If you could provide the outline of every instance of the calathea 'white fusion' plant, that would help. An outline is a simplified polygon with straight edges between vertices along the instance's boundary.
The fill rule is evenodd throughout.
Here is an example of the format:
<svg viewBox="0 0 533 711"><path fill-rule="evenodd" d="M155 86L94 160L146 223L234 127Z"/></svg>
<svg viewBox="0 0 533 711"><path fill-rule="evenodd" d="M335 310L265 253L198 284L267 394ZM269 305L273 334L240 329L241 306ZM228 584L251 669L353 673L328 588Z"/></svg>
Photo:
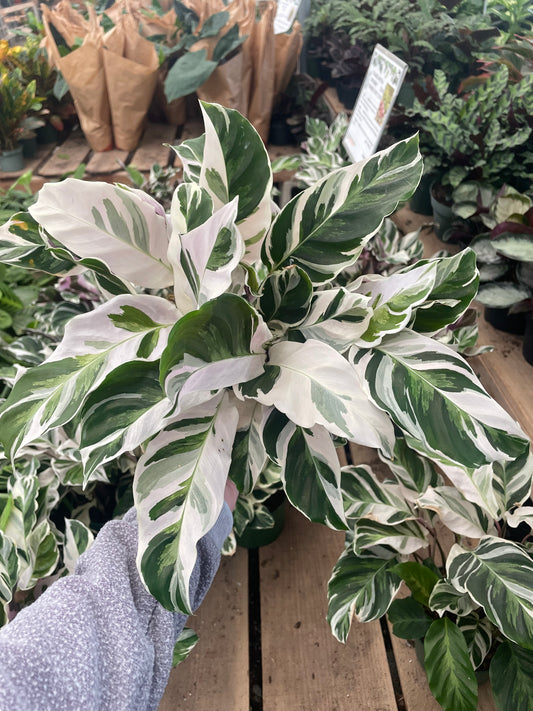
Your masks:
<svg viewBox="0 0 533 711"><path fill-rule="evenodd" d="M389 458L394 457L396 438L402 434L408 447L453 470L474 488L481 485L472 473L481 468L487 481L494 467L523 455L529 444L517 424L486 394L462 358L430 336L462 315L477 291L474 253L418 263L388 276L363 276L343 287L333 285L336 275L354 263L383 220L411 196L423 171L416 137L405 140L357 165L341 168L295 197L277 214L271 203L272 172L266 151L256 132L238 112L203 103L205 134L176 148L184 164L186 182L176 188L169 216L142 192L122 186L69 180L44 186L30 212L40 227L38 234L20 214L2 229L0 248L31 256L36 267L41 258L70 259L104 279L109 299L92 312L70 320L60 344L47 362L22 374L0 412L0 435L10 456L46 431L70 421L75 424L87 482L98 466L123 452L144 447L135 473L134 493L139 525L138 569L148 588L167 608L189 611L189 581L196 557L196 543L218 519L228 473L242 492L249 492L269 462L277 463L289 502L311 519L345 531L348 527L335 442L340 437L379 449Z"/></svg>

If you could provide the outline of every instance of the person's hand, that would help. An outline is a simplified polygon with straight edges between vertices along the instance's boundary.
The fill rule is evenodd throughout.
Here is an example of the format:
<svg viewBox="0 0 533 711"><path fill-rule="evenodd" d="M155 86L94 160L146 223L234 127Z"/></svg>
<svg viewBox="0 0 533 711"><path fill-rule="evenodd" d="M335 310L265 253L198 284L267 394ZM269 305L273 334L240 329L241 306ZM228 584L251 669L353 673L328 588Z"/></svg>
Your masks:
<svg viewBox="0 0 533 711"><path fill-rule="evenodd" d="M228 478L226 484L224 498L232 512L235 508L236 502L239 495L238 489L232 480Z"/></svg>

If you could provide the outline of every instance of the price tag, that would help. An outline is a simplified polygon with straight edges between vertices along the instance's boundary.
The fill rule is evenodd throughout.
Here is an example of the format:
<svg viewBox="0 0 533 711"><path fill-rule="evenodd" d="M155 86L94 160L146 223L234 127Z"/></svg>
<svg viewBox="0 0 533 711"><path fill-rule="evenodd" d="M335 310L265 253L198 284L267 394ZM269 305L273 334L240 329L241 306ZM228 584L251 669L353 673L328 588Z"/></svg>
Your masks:
<svg viewBox="0 0 533 711"><path fill-rule="evenodd" d="M291 28L302 0L278 0L277 7L277 12L274 21L274 34L280 34L288 32Z"/></svg>
<svg viewBox="0 0 533 711"><path fill-rule="evenodd" d="M357 98L346 134L343 140L343 144L350 158L354 163L370 157L376 150L378 146L407 70L408 65L385 48L378 44L374 49L368 70Z"/></svg>

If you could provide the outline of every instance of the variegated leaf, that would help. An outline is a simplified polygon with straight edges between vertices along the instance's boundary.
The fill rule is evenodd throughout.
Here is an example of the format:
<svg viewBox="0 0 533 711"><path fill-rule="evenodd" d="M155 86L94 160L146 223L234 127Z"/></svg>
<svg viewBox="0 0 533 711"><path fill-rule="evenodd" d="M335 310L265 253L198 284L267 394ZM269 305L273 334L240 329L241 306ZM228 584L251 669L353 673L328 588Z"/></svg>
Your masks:
<svg viewBox="0 0 533 711"><path fill-rule="evenodd" d="M371 397L377 406L388 412L395 424L405 432L406 440L410 447L440 462L478 468L493 461L512 459L522 454L528 445L526 437L516 422L487 394L466 362L446 346L434 340L406 329L383 340L380 345L368 351L350 350L350 356L356 362L356 368L367 381Z"/></svg>
<svg viewBox="0 0 533 711"><path fill-rule="evenodd" d="M214 210L213 201L209 193L204 189L194 183L182 183L175 189L172 199L170 214L173 233L185 234L199 227L212 217Z"/></svg>
<svg viewBox="0 0 533 711"><path fill-rule="evenodd" d="M401 585L401 579L392 570L397 562L397 557L392 554L388 557L382 557L379 550L376 554L371 550L366 551L364 556L357 556L349 545L341 555L334 568L328 584L328 608L327 619L334 635L341 643L346 641L353 618L361 622L367 622L378 619L386 613Z"/></svg>
<svg viewBox="0 0 533 711"><path fill-rule="evenodd" d="M407 445L405 438L397 436L394 446L393 459L385 458L382 452L378 452L380 459L390 468L402 490L403 495L406 501L415 502L419 495L424 493L429 486L435 487L443 485L444 481L430 460L420 455Z"/></svg>
<svg viewBox="0 0 533 711"><path fill-rule="evenodd" d="M364 555L367 549L379 546L387 546L403 555L409 555L428 545L428 530L414 520L408 520L392 525L387 525L367 519L361 518L354 525L354 550L357 555Z"/></svg>
<svg viewBox="0 0 533 711"><path fill-rule="evenodd" d="M424 303L417 308L413 328L416 332L434 333L447 326L456 322L465 312L476 295L478 288L479 280L476 268L476 255L472 250L466 249L453 256L436 260L435 284Z"/></svg>
<svg viewBox="0 0 533 711"><path fill-rule="evenodd" d="M312 339L324 342L342 354L360 338L367 329L372 313L369 303L369 297L352 292L344 288L337 288L315 293L312 300L310 311L298 329L306 339Z"/></svg>
<svg viewBox="0 0 533 711"><path fill-rule="evenodd" d="M172 271L167 259L167 254L170 226L163 209L158 203L142 191L95 181L85 181L70 178L58 183L46 183L40 191L37 202L28 209L32 217L56 240L81 258L96 258L105 263L114 274L139 286L150 288L162 288L172 285Z"/></svg>
<svg viewBox="0 0 533 711"><path fill-rule="evenodd" d="M416 519L417 515L410 507L402 495L400 487L391 481L380 481L371 468L365 464L357 466L346 466L342 468L342 492L347 520L356 520L362 518L367 518L388 525L393 525L403 521Z"/></svg>
<svg viewBox="0 0 533 711"><path fill-rule="evenodd" d="M499 253L507 257L518 261L533 262L533 241L531 233L517 234L509 232L507 233L501 233L492 239L492 245Z"/></svg>
<svg viewBox="0 0 533 711"><path fill-rule="evenodd" d="M295 266L271 274L264 282L261 296L259 300L259 309L272 332L277 335L283 335L289 328L293 328L304 320L310 308L313 289L312 285L305 271Z"/></svg>
<svg viewBox="0 0 533 711"><path fill-rule="evenodd" d="M242 494L249 494L253 489L267 462L267 456L262 436L265 425L272 408L268 408L253 400L241 401L234 398L233 402L239 413L239 421L233 447L230 471L230 476Z"/></svg>
<svg viewBox="0 0 533 711"><path fill-rule="evenodd" d="M417 503L421 508L428 509L437 513L444 525L453 532L459 535L479 538L485 535L496 535L496 529L492 519L477 505L468 501L456 488L448 486L436 487L438 488L429 487L422 496L418 498Z"/></svg>
<svg viewBox="0 0 533 711"><path fill-rule="evenodd" d="M511 512L505 515L505 520L510 527L515 528L524 523L533 529L533 506L521 506L523 507L518 507Z"/></svg>
<svg viewBox="0 0 533 711"><path fill-rule="evenodd" d="M173 656L172 667L175 667L187 658L194 648L199 640L198 636L194 630L186 627L183 630L175 644L173 652Z"/></svg>
<svg viewBox="0 0 533 711"><path fill-rule="evenodd" d="M397 272L390 276L374 275L368 275L360 278L353 286L353 290L369 298L369 306L373 309L367 330L360 338L357 346L366 347L379 344L386 335L400 331L407 325L411 318L412 312L415 307L425 302L434 285L436 270L436 262L430 262L423 266Z"/></svg>
<svg viewBox="0 0 533 711"><path fill-rule="evenodd" d="M177 313L173 305L162 298L146 295L117 296L91 312L74 318L66 326L63 341L45 363L29 371L18 380L9 397L0 409L0 435L7 451L14 452L26 443L30 442L48 430L64 424L75 416L88 394L99 386L107 374L123 363L136 359L155 360L160 356Z"/></svg>
<svg viewBox="0 0 533 711"><path fill-rule="evenodd" d="M457 590L448 579L442 579L437 582L432 591L429 601L429 608L437 613L441 616L447 611L460 617L465 616L469 614L478 607L477 603L472 599L468 593Z"/></svg>
<svg viewBox="0 0 533 711"><path fill-rule="evenodd" d="M431 692L445 711L476 711L478 690L476 677L469 656L465 638L451 619L445 617L433 622L424 640L424 664Z"/></svg>
<svg viewBox="0 0 533 711"><path fill-rule="evenodd" d="M337 530L346 530L347 526L344 513L341 489L341 471L338 456L329 432L323 427L316 425L310 429L296 428L283 448L286 452L281 477L286 494L292 505L313 522L318 522Z"/></svg>
<svg viewBox="0 0 533 711"><path fill-rule="evenodd" d="M0 604L5 604L10 602L18 579L19 571L19 559L15 545L11 539L0 530Z"/></svg>
<svg viewBox="0 0 533 711"><path fill-rule="evenodd" d="M311 339L303 343L285 341L273 345L269 351L269 359L263 374L254 380L241 384L239 390L242 395L255 399L267 406L273 405L301 427L310 428L317 424L323 425L329 432L372 447L382 447L389 451L393 437L392 426L387 416L370 403L355 369L338 353L326 344Z"/></svg>
<svg viewBox="0 0 533 711"><path fill-rule="evenodd" d="M52 574L56 568L59 558L59 552L55 536L50 529L50 522L44 518L33 529L26 540L25 555L20 558L20 571L18 585L19 590L28 590L34 587L39 580Z"/></svg>
<svg viewBox="0 0 533 711"><path fill-rule="evenodd" d="M0 227L0 262L6 264L13 264L21 267L40 270L48 273L60 275L72 269L74 265L70 259L63 259L56 256L49 249L43 240L37 223L30 214L21 212L13 215L11 219Z"/></svg>
<svg viewBox="0 0 533 711"><path fill-rule="evenodd" d="M216 209L238 197L239 201L237 223L240 232L246 244L246 260L251 263L259 257L261 243L270 225L272 213L271 201L272 175L269 157L263 142L251 124L238 112L218 105L200 102L205 125L205 144L199 184L211 194Z"/></svg>
<svg viewBox="0 0 533 711"><path fill-rule="evenodd" d="M98 388L93 390L83 405L77 418L80 449L84 470L84 481L87 482L98 467L114 459L124 452L131 452L155 434L163 427L166 413L170 410L171 404L164 394L159 381L159 363L133 360L121 365L110 373Z"/></svg>
<svg viewBox="0 0 533 711"><path fill-rule="evenodd" d="M184 181L191 182L199 184L205 146L205 133L198 137L183 141L178 145L172 147L175 152L178 156L183 166L183 175Z"/></svg>
<svg viewBox="0 0 533 711"><path fill-rule="evenodd" d="M235 227L238 199L222 207L204 223L184 234L174 231L170 241L168 257L174 271L174 297L177 309L184 314L196 309L206 302L219 296L228 290L232 282L232 275L244 253L244 245L239 232Z"/></svg>
<svg viewBox="0 0 533 711"><path fill-rule="evenodd" d="M190 578L197 558L196 544L216 523L224 501L224 491L231 460L231 452L239 414L228 402L227 396L221 395L185 413L169 424L150 442L143 457L139 460L134 481L134 495L139 527L139 545L137 563L142 577L150 592L168 609L190 614L192 603L189 593Z"/></svg>
<svg viewBox="0 0 533 711"><path fill-rule="evenodd" d="M26 542L37 521L37 499L39 492L39 480L35 472L21 473L16 472L8 479L8 496L7 508L2 513L2 530L16 545L21 550L26 550Z"/></svg>
<svg viewBox="0 0 533 711"><path fill-rule="evenodd" d="M290 201L276 218L262 248L262 260L271 272L289 264L296 264L306 270L314 284L327 282L357 259L365 245L380 226L385 216L395 211L399 203L406 200L418 182L421 172L421 163L417 138L414 137L398 143L361 163L337 170Z"/></svg>
<svg viewBox="0 0 533 711"><path fill-rule="evenodd" d="M464 617L458 617L457 621L457 625L463 634L467 643L468 652L474 669L477 669L483 662L491 648L493 636L493 626L486 616L480 616L478 613L474 612Z"/></svg>
<svg viewBox="0 0 533 711"><path fill-rule="evenodd" d="M94 536L90 529L80 520L65 518L65 538L63 550L63 562L68 573L73 574L80 555L90 548L94 540Z"/></svg>
<svg viewBox="0 0 533 711"><path fill-rule="evenodd" d="M503 511L507 511L513 507L522 504L530 495L533 482L533 453L527 447L522 454L512 461L504 462L495 462L493 466L494 476L494 489L501 501Z"/></svg>
<svg viewBox="0 0 533 711"><path fill-rule="evenodd" d="M210 399L213 392L256 377L263 372L263 365L266 359L265 344L271 337L270 332L257 312L243 298L229 294L223 294L215 300L208 302L196 311L191 312L178 321L169 335L168 344L161 358L161 381L169 398L181 411Z"/></svg>
<svg viewBox="0 0 533 711"><path fill-rule="evenodd" d="M447 573L451 583L459 590L468 593L484 610L487 617L505 636L526 649L533 649L533 598L531 594L533 587L533 560L523 548L511 542L488 536L482 538L477 548L472 551L464 550L457 544L452 547L447 562Z"/></svg>

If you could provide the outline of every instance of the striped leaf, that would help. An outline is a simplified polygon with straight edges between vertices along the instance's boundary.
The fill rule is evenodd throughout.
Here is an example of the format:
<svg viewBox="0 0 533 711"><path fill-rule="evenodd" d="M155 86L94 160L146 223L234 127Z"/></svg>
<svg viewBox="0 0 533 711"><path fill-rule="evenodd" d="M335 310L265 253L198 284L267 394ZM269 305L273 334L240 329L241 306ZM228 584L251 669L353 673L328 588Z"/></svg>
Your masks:
<svg viewBox="0 0 533 711"><path fill-rule="evenodd" d="M352 620L367 622L378 619L386 613L401 585L401 580L392 570L398 559L393 555L382 557L380 552L366 551L364 556L357 556L349 545L341 555L334 568L328 584L328 609L327 618L334 636L341 642L346 642Z"/></svg>
<svg viewBox="0 0 533 711"><path fill-rule="evenodd" d="M407 501L413 502L431 486L435 487L443 484L444 482L432 462L425 457L421 456L407 445L405 438L397 436L394 446L393 459L388 459L379 451L380 459L387 464L401 488L403 495Z"/></svg>
<svg viewBox="0 0 533 711"><path fill-rule="evenodd" d="M310 308L313 288L308 276L305 271L296 266L271 274L264 282L261 296L259 300L259 308L271 331L277 335L283 335L289 328L293 328L302 322L307 315Z"/></svg>
<svg viewBox="0 0 533 711"><path fill-rule="evenodd" d="M490 666L490 682L495 702L499 711L533 711L533 652L510 643L502 643L498 648Z"/></svg>
<svg viewBox="0 0 533 711"><path fill-rule="evenodd" d="M228 290L232 282L232 273L237 267L244 252L244 247L241 236L235 226L238 199L236 199L220 209L204 223L184 234L174 231L169 246L169 259L174 271L174 296L177 309L183 314L195 309Z"/></svg>
<svg viewBox="0 0 533 711"><path fill-rule="evenodd" d="M292 505L313 522L318 522L337 530L347 530L341 490L341 471L337 453L329 432L324 427L315 426L308 430L297 426L287 443L281 477L286 494Z"/></svg>
<svg viewBox="0 0 533 711"><path fill-rule="evenodd" d="M255 401L240 401L235 398L234 403L239 413L239 421L233 447L230 471L230 477L234 482L241 493L245 495L251 493L268 460L262 436L266 422L271 412L271 408L267 408Z"/></svg>
<svg viewBox="0 0 533 711"><path fill-rule="evenodd" d="M434 286L424 303L417 308L413 328L416 332L434 333L451 324L455 323L464 313L476 295L478 289L479 281L476 269L476 255L472 250L466 249L453 256L438 259L433 262L436 266Z"/></svg>
<svg viewBox="0 0 533 711"><path fill-rule="evenodd" d="M493 466L494 478L494 489L501 502L502 510L508 510L521 504L529 497L533 483L533 455L528 446L524 452L513 461L503 462L495 462Z"/></svg>
<svg viewBox="0 0 533 711"><path fill-rule="evenodd" d="M192 602L189 595L190 578L197 558L196 544L214 525L221 511L224 499L224 491L231 460L231 452L238 419L237 410L228 403L228 397L221 395L185 413L169 424L148 444L145 454L139 461L134 480L134 496L139 528L139 545L137 561L141 575L151 593L168 609L190 614Z"/></svg>
<svg viewBox="0 0 533 711"><path fill-rule="evenodd" d="M438 488L429 487L416 503L421 507L436 512L445 526L453 532L459 535L479 538L485 535L496 535L496 529L492 520L482 508L470 502L455 488L448 486L436 487Z"/></svg>
<svg viewBox="0 0 533 711"><path fill-rule="evenodd" d="M512 512L505 515L505 520L510 527L515 528L524 523L533 529L533 506L523 506L515 508Z"/></svg>
<svg viewBox="0 0 533 711"><path fill-rule="evenodd" d="M31 590L39 580L52 574L56 568L59 558L59 552L55 535L51 530L49 521L43 518L30 533L26 541L26 547L23 556L19 558L20 562L20 572L17 587L21 590Z"/></svg>
<svg viewBox="0 0 533 711"><path fill-rule="evenodd" d="M240 232L246 243L246 261L252 262L258 259L261 242L270 226L272 211L271 203L272 175L269 156L261 139L251 124L238 112L218 105L200 102L205 126L205 143L199 185L210 192L216 209L238 197L238 207L237 224Z"/></svg>
<svg viewBox="0 0 533 711"><path fill-rule="evenodd" d="M116 296L93 311L74 318L66 326L63 341L45 363L28 371L18 380L9 397L0 409L0 436L7 452L12 452L49 430L68 422L79 410L88 394L99 386L107 374L123 363L137 359L156 360L166 343L168 332L176 317L174 305L161 298L147 295Z"/></svg>
<svg viewBox="0 0 533 711"><path fill-rule="evenodd" d="M425 666L429 686L435 698L445 711L477 711L477 682L472 664L469 657L466 641L460 630L448 617L433 622L424 640Z"/></svg>
<svg viewBox="0 0 533 711"><path fill-rule="evenodd" d="M29 213L17 213L7 222L0 226L0 262L30 269L36 269L53 274L63 274L72 269L73 265L71 259L63 259L54 255L45 243L40 233L38 225Z"/></svg>
<svg viewBox="0 0 533 711"><path fill-rule="evenodd" d="M271 272L291 264L296 264L305 270L315 284L326 282L355 261L368 241L379 228L385 216L395 211L399 204L407 199L417 185L421 172L421 160L418 150L418 138L414 137L398 143L361 163L337 170L290 201L276 218L262 248L262 260Z"/></svg>
<svg viewBox="0 0 533 711"><path fill-rule="evenodd" d="M187 658L194 648L199 640L198 636L194 630L186 627L183 630L175 644L173 654L172 667L175 667Z"/></svg>
<svg viewBox="0 0 533 711"><path fill-rule="evenodd" d="M94 540L94 536L90 529L80 520L65 518L65 538L63 550L63 562L65 567L69 574L73 573L80 555L90 548Z"/></svg>
<svg viewBox="0 0 533 711"><path fill-rule="evenodd" d="M205 146L205 134L196 138L185 140L178 145L172 147L175 152L178 156L183 166L183 175L184 181L191 182L199 184Z"/></svg>
<svg viewBox="0 0 533 711"><path fill-rule="evenodd" d="M476 299L483 305L494 308L508 308L529 298L530 294L528 288L522 285L507 281L501 281L499 282L481 284Z"/></svg>
<svg viewBox="0 0 533 711"><path fill-rule="evenodd" d="M256 377L262 372L266 356L264 344L272 335L256 311L242 298L229 294L223 294L215 300L208 302L196 311L190 312L176 323L169 336L168 344L161 358L161 381L169 398L181 411L211 399L213 392Z"/></svg>
<svg viewBox="0 0 533 711"><path fill-rule="evenodd" d="M409 323L414 308L425 302L434 285L436 269L436 262L430 262L420 267L399 271L390 276L370 275L363 277L358 282L357 291L369 297L369 305L372 309L372 313L368 327L360 340L358 345L365 347L379 344L386 335L400 331Z"/></svg>
<svg viewBox="0 0 533 711"><path fill-rule="evenodd" d="M95 181L85 181L69 178L59 183L46 183L40 191L37 202L29 208L30 215L55 239L80 258L96 258L105 263L114 274L139 286L149 288L162 288L172 285L172 271L167 259L167 252L170 227L162 207L142 191Z"/></svg>
<svg viewBox="0 0 533 711"><path fill-rule="evenodd" d="M470 368L463 359L446 346L434 340L406 329L385 339L379 346L368 351L351 350L350 355L356 361L356 367L367 381L371 397L377 406L388 412L395 424L405 432L408 445L423 454L444 463L456 463L465 467L479 467L493 461L511 459L521 455L528 445L527 439L515 421L487 394Z"/></svg>
<svg viewBox="0 0 533 711"><path fill-rule="evenodd" d="M208 192L195 183L183 183L178 185L173 194L170 213L173 232L181 234L185 234L199 227L207 221L213 214L214 210L212 198Z"/></svg>
<svg viewBox="0 0 533 711"><path fill-rule="evenodd" d="M124 452L131 452L159 431L163 425L165 416L172 404L165 396L159 381L159 363L143 361L129 361L112 371L105 379L99 387L92 391L81 409L77 418L80 449L84 470L84 478L85 484L101 465L114 459Z"/></svg>
<svg viewBox="0 0 533 711"><path fill-rule="evenodd" d="M454 587L450 581L443 579L437 582L432 591L429 601L429 608L439 613L440 617L447 611L460 617L462 617L469 614L478 607L475 601L466 593L460 592Z"/></svg>
<svg viewBox="0 0 533 711"><path fill-rule="evenodd" d="M289 417L295 424L305 428L311 428L316 424L323 425L329 432L372 447L382 447L389 451L393 436L391 425L387 416L370 403L355 370L342 356L326 344L313 340L302 343L286 341L274 344L269 351L269 359L262 376L241 385L239 389L242 395L253 398L267 406L274 406Z"/></svg>
<svg viewBox="0 0 533 711"><path fill-rule="evenodd" d="M531 232L522 234L514 234L510 232L497 235L492 240L492 244L497 252L508 258L513 259L518 261L533 262L533 241Z"/></svg>
<svg viewBox="0 0 533 711"><path fill-rule="evenodd" d="M416 519L417 515L411 508L402 495L400 487L391 481L381 481L369 466L365 465L347 466L342 468L342 492L347 519L356 521L361 518L368 518L387 525L392 525L403 521Z"/></svg>
<svg viewBox="0 0 533 711"><path fill-rule="evenodd" d="M403 555L409 555L428 545L428 530L416 521L408 520L392 525L387 525L368 519L360 518L354 526L354 550L357 555L364 555L366 550L378 546L386 546Z"/></svg>
<svg viewBox="0 0 533 711"><path fill-rule="evenodd" d="M311 307L308 314L297 330L307 339L312 339L324 342L342 354L352 345L357 342L367 329L372 313L369 303L369 297L361 294L351 292L342 287L335 289L330 289L315 293L312 298Z"/></svg>
<svg viewBox="0 0 533 711"><path fill-rule="evenodd" d="M483 662L490 650L493 638L493 624L484 616L480 616L478 613L474 612L466 616L457 618L457 625L465 638L470 658L474 669L477 669Z"/></svg>
<svg viewBox="0 0 533 711"><path fill-rule="evenodd" d="M455 588L470 595L484 610L487 617L507 638L528 649L533 649L533 598L531 594L533 587L533 560L523 548L511 542L488 536L482 538L477 548L472 551L464 550L457 544L452 547L447 562L447 571L448 577Z"/></svg>
<svg viewBox="0 0 533 711"><path fill-rule="evenodd" d="M0 530L0 604L5 604L11 602L13 591L16 585L19 573L19 559L15 545L11 539Z"/></svg>

